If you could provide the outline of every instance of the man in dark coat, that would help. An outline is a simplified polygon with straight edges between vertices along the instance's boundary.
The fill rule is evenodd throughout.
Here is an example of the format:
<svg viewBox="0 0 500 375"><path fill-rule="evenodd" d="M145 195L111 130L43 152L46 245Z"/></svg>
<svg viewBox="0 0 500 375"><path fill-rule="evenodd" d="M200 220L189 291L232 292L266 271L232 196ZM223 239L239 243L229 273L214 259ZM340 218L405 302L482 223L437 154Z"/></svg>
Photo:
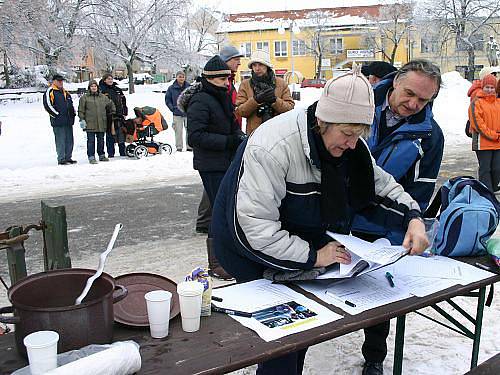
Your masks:
<svg viewBox="0 0 500 375"><path fill-rule="evenodd" d="M125 135L122 128L124 120L128 113L125 96L123 92L113 80L113 76L108 73L103 75L99 84L99 88L100 92L108 97L112 101L115 106L116 110L115 116L108 119L108 128L106 134L106 146L108 154L108 157L114 157L115 151L115 143L118 143L119 151L120 156L126 156L125 145Z"/></svg>
<svg viewBox="0 0 500 375"><path fill-rule="evenodd" d="M175 135L176 148L179 153L183 150L184 139L186 141L187 151L191 151L191 147L187 143L187 127L186 114L177 107L177 100L182 91L189 87L189 83L186 82L185 73L179 70L176 74L176 79L173 83L167 90L165 97L165 102L170 111L173 113L173 127Z"/></svg>
<svg viewBox="0 0 500 375"><path fill-rule="evenodd" d="M49 115L52 128L54 133L58 164L61 165L74 164L77 162L72 159L72 154L74 142L73 135L73 126L76 114L73 105L71 96L63 87L64 78L59 74L54 74L51 85L43 95L43 104L45 109Z"/></svg>

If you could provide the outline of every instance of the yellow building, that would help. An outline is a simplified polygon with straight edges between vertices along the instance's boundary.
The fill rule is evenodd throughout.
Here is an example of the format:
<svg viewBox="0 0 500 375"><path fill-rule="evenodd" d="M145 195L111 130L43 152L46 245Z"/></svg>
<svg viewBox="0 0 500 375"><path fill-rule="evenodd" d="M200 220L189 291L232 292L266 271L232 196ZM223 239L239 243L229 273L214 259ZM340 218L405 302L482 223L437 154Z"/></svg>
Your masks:
<svg viewBox="0 0 500 375"><path fill-rule="evenodd" d="M381 5L374 5L344 8L327 8L308 10L277 11L228 15L219 26L218 33L224 34L228 42L241 50L244 55L237 80L250 76L250 70L247 65L252 51L259 49L268 51L277 76L291 75L292 72L297 73L296 80L304 78L316 78L319 69L319 77L329 79L342 68L350 67L353 61L360 63L367 63L374 60L384 60L381 53L367 47L366 34L370 32L377 32L373 26L373 18L378 16ZM408 54L404 43L398 47L395 60L396 66L406 63Z"/></svg>

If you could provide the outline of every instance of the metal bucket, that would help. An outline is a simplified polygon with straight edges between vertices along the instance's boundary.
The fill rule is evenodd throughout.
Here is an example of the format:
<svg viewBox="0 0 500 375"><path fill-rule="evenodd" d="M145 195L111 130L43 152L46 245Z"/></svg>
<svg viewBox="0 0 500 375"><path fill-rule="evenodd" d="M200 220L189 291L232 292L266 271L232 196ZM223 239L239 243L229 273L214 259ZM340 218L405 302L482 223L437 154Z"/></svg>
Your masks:
<svg viewBox="0 0 500 375"><path fill-rule="evenodd" d="M75 300L83 289L88 278L94 274L96 270L82 269L61 269L35 274L21 280L9 288L8 297L13 306L0 308L0 313L14 312L14 317L0 316L0 322L16 325L15 330L16 345L19 353L26 357L26 350L23 343L24 337L33 332L41 330L52 330L58 332L60 337L58 347L58 353L80 348L90 344L101 344L113 342L113 304L123 299L127 294L126 288L119 286L115 286L115 281L111 276L105 273L95 280L85 300L79 305L74 305Z"/></svg>

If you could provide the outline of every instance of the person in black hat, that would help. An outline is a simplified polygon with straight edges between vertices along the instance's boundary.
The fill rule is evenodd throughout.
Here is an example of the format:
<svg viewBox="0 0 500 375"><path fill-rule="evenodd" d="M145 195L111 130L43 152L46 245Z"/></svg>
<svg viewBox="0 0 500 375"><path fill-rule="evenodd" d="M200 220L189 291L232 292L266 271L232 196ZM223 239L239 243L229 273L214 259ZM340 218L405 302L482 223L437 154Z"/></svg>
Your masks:
<svg viewBox="0 0 500 375"><path fill-rule="evenodd" d="M72 154L74 142L73 133L73 126L76 114L73 104L71 96L63 87L64 76L58 74L54 74L51 85L43 95L43 104L45 109L49 115L52 128L54 133L58 164L60 165L75 164L76 160L72 160Z"/></svg>
<svg viewBox="0 0 500 375"><path fill-rule="evenodd" d="M213 205L220 184L230 164L239 145L245 137L239 126L234 114L234 108L230 98L227 94L228 80L231 74L229 66L218 56L214 56L205 64L200 82L197 82L181 93L177 102L178 108L187 113L188 144L193 148L193 166L199 173L211 205ZM219 264L213 253L212 246L212 240L209 228L209 235L207 241L207 249L210 272L212 276L224 279L232 278Z"/></svg>
<svg viewBox="0 0 500 375"><path fill-rule="evenodd" d="M368 73L368 79L371 84L374 85L383 79L387 75L398 70L394 66L384 61L375 61L369 64L364 73L364 74Z"/></svg>

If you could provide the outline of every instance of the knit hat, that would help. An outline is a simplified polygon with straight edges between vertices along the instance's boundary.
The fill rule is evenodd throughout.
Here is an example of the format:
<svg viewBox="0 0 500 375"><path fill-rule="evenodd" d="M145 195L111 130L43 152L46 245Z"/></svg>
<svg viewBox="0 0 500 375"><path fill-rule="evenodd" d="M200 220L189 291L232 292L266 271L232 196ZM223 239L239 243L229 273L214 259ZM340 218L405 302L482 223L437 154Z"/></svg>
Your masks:
<svg viewBox="0 0 500 375"><path fill-rule="evenodd" d="M203 77L207 78L226 77L231 75L231 70L223 60L217 55L215 55L207 62L203 69L202 74Z"/></svg>
<svg viewBox="0 0 500 375"><path fill-rule="evenodd" d="M388 74L393 72L397 70L395 67L387 62L383 61L375 61L368 65L368 71L369 75L372 75L380 79L384 77Z"/></svg>
<svg viewBox="0 0 500 375"><path fill-rule="evenodd" d="M368 80L362 75L360 66L354 64L351 71L341 76L331 79L326 83L320 98L318 102L315 114L317 118L325 122L341 124L361 124L372 125L374 114L374 96L372 87Z"/></svg>
<svg viewBox="0 0 500 375"><path fill-rule="evenodd" d="M488 85L490 85L496 88L497 82L496 77L491 74L487 74L481 81L481 88L483 88Z"/></svg>
<svg viewBox="0 0 500 375"><path fill-rule="evenodd" d="M90 80L88 85L88 89L90 89L90 86L94 84L99 88L98 84L96 80Z"/></svg>
<svg viewBox="0 0 500 375"><path fill-rule="evenodd" d="M57 73L53 75L52 80L53 81L63 81L66 79L60 74Z"/></svg>
<svg viewBox="0 0 500 375"><path fill-rule="evenodd" d="M273 66L270 62L270 57L269 53L263 50L255 50L251 55L250 60L248 64L248 68L250 69L252 68L252 64L257 62L267 66L268 67L272 69L274 67Z"/></svg>
<svg viewBox="0 0 500 375"><path fill-rule="evenodd" d="M244 56L238 49L231 45L227 45L222 48L220 52L220 58L225 62L226 62L235 57L242 57Z"/></svg>

